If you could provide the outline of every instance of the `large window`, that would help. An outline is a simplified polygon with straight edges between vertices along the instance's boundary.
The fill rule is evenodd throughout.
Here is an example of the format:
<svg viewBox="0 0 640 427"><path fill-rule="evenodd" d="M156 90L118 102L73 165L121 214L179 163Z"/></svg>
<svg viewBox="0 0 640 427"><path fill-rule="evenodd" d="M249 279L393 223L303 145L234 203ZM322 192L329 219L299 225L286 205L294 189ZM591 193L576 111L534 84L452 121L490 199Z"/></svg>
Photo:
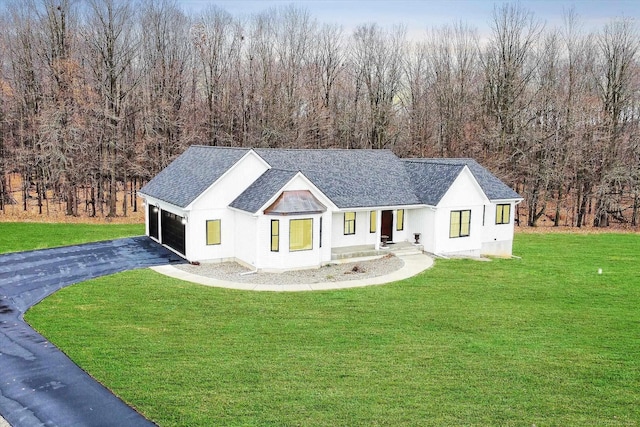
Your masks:
<svg viewBox="0 0 640 427"><path fill-rule="evenodd" d="M296 219L289 221L289 234L290 232L289 241L289 251L291 252L295 251L310 250L312 249L313 219Z"/></svg>
<svg viewBox="0 0 640 427"><path fill-rule="evenodd" d="M397 209L396 228L397 231L402 231L404 228L404 211L403 209L399 209L398 211Z"/></svg>
<svg viewBox="0 0 640 427"><path fill-rule="evenodd" d="M221 244L221 220L217 219L218 220L208 220L206 224L207 240L207 245L217 245Z"/></svg>
<svg viewBox="0 0 640 427"><path fill-rule="evenodd" d="M271 251L274 252L278 252L279 250L279 220L271 220Z"/></svg>
<svg viewBox="0 0 640 427"><path fill-rule="evenodd" d="M509 224L510 222L510 211L511 205L509 204L498 204L496 207L496 224Z"/></svg>
<svg viewBox="0 0 640 427"><path fill-rule="evenodd" d="M344 235L351 235L355 234L356 220L356 213L354 212L345 212L344 217Z"/></svg>
<svg viewBox="0 0 640 427"><path fill-rule="evenodd" d="M377 211L370 211L370 233L375 233L377 229Z"/></svg>
<svg viewBox="0 0 640 427"><path fill-rule="evenodd" d="M450 238L465 237L470 235L470 224L471 210L460 210L458 211L451 211L450 218Z"/></svg>

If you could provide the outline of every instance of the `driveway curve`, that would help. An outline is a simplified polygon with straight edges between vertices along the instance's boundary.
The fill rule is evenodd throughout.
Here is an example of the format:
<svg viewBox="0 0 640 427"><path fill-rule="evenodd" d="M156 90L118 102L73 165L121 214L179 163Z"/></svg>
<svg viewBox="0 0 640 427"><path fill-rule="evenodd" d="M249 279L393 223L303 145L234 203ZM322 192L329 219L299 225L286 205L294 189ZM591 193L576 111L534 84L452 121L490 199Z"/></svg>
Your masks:
<svg viewBox="0 0 640 427"><path fill-rule="evenodd" d="M155 425L126 404L82 370L64 354L22 320L26 310L54 292L66 286L93 278L133 269L184 262L184 260L146 237L135 237L66 247L0 255L0 414L14 427L51 426L151 426Z"/></svg>

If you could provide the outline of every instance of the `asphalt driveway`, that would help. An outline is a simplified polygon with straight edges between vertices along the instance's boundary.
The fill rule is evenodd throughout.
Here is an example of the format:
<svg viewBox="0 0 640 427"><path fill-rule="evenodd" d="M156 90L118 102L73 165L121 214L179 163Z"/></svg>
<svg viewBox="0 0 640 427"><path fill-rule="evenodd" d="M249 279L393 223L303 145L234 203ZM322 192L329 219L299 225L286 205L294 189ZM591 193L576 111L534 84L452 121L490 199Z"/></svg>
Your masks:
<svg viewBox="0 0 640 427"><path fill-rule="evenodd" d="M146 419L89 376L60 351L23 321L23 314L30 307L54 292L66 286L96 277L138 268L183 262L181 258L146 237L136 237L67 247L0 255L0 413L13 427L52 426L149 426L156 425Z"/></svg>

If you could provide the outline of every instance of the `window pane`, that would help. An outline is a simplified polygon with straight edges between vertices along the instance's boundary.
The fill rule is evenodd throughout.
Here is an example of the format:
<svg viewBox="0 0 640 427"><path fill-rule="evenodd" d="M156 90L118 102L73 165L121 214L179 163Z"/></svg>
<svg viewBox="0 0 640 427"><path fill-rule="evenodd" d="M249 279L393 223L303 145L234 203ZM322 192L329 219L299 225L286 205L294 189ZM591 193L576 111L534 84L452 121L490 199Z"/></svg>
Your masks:
<svg viewBox="0 0 640 427"><path fill-rule="evenodd" d="M460 211L452 211L450 215L450 236L451 238L455 237L459 237L460 233Z"/></svg>
<svg viewBox="0 0 640 427"><path fill-rule="evenodd" d="M298 220L290 220L289 224L290 226L290 251L308 250L312 249L312 243L313 219L300 219Z"/></svg>
<svg viewBox="0 0 640 427"><path fill-rule="evenodd" d="M345 212L344 217L344 234L347 235L351 234L355 234L356 213L354 212Z"/></svg>
<svg viewBox="0 0 640 427"><path fill-rule="evenodd" d="M208 220L207 223L207 245L216 245L221 244L221 220Z"/></svg>
<svg viewBox="0 0 640 427"><path fill-rule="evenodd" d="M470 210L466 210L461 212L461 221L460 236L469 236L470 232L470 216L471 212Z"/></svg>
<svg viewBox="0 0 640 427"><path fill-rule="evenodd" d="M399 231L403 230L404 228L404 210L398 210L397 213L396 229Z"/></svg>
<svg viewBox="0 0 640 427"><path fill-rule="evenodd" d="M276 252L280 251L279 250L279 220L271 220L271 251Z"/></svg>
<svg viewBox="0 0 640 427"><path fill-rule="evenodd" d="M375 233L377 229L377 212L375 211L371 211L370 214L370 233Z"/></svg>
<svg viewBox="0 0 640 427"><path fill-rule="evenodd" d="M501 204L496 206L496 224L506 224L510 223L510 211L511 205L509 204Z"/></svg>

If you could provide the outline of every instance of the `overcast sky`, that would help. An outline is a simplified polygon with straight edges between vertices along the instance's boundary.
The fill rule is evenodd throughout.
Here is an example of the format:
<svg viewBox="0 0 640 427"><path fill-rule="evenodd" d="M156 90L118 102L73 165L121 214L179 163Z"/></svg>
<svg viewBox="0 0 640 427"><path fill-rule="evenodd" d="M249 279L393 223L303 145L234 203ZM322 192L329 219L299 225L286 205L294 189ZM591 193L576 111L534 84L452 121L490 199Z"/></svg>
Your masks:
<svg viewBox="0 0 640 427"><path fill-rule="evenodd" d="M395 24L405 24L410 38L422 36L427 28L461 21L466 22L477 28L481 34L487 34L494 5L500 5L504 3L485 0L347 0L301 0L297 1L271 0L178 0L186 12L196 13L210 4L215 4L237 17L254 14L273 7L295 4L306 8L312 17L323 23L333 23L341 25L348 31L360 24L375 22L387 28ZM640 19L640 0L520 0L521 4L549 26L561 26L563 10L574 8L587 30L598 29L613 18L622 17Z"/></svg>

